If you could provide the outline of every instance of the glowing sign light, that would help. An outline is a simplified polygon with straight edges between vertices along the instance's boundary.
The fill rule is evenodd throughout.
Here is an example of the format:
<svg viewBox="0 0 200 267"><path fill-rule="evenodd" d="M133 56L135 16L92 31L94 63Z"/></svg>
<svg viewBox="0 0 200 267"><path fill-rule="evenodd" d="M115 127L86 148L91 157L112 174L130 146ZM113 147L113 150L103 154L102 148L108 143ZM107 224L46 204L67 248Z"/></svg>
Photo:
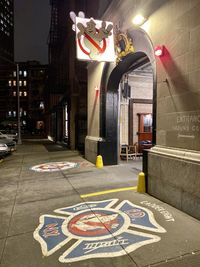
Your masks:
<svg viewBox="0 0 200 267"><path fill-rule="evenodd" d="M164 46L159 46L155 47L154 54L155 52L155 55L159 57L164 55Z"/></svg>

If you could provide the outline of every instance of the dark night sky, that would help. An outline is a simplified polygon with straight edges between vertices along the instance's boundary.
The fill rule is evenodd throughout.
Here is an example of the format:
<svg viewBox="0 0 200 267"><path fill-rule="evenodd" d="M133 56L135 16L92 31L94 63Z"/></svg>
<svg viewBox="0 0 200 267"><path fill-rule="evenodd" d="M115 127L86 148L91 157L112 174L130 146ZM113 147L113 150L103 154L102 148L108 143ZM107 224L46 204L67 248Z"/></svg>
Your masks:
<svg viewBox="0 0 200 267"><path fill-rule="evenodd" d="M40 61L43 65L48 63L48 49L47 42L49 30L50 22L50 14L51 8L50 10L49 0L15 0L14 2L15 8L14 12L15 16L14 18L15 22L15 36L14 34L15 42L15 61L19 61L36 60Z"/></svg>

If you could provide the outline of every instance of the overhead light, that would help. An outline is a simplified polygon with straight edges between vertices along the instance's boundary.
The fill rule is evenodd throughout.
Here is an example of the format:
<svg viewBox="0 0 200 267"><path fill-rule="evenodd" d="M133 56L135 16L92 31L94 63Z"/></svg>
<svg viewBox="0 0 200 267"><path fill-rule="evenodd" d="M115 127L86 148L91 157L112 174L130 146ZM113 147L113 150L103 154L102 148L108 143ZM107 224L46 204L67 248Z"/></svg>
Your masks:
<svg viewBox="0 0 200 267"><path fill-rule="evenodd" d="M164 46L162 45L158 45L160 46L156 46L154 50L155 55L159 57L164 55Z"/></svg>
<svg viewBox="0 0 200 267"><path fill-rule="evenodd" d="M135 16L132 21L133 24L136 25L140 26L141 25L145 22L146 18L140 14L139 14Z"/></svg>

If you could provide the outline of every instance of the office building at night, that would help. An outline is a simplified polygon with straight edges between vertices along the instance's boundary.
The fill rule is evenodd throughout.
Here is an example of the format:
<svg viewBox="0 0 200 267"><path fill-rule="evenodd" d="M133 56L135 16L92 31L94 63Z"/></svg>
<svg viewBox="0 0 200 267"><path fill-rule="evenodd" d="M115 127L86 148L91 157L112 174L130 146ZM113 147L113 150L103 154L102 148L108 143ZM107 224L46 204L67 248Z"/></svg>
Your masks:
<svg viewBox="0 0 200 267"><path fill-rule="evenodd" d="M0 65L4 64L8 64L8 60L9 61L13 62L14 58L14 5L13 0L1 0L0 3Z"/></svg>
<svg viewBox="0 0 200 267"><path fill-rule="evenodd" d="M26 62L19 62L19 87L20 109L20 116L22 133L29 132L34 134L38 132L41 127L44 129L45 125L45 101L47 101L45 95L47 79L47 65L42 65L36 61L28 61ZM5 128L10 129L17 130L17 78L16 69L9 66L6 70L6 74L4 69L4 75L0 80L4 85L4 90L0 90L4 93L0 95L0 99L1 113L0 121Z"/></svg>

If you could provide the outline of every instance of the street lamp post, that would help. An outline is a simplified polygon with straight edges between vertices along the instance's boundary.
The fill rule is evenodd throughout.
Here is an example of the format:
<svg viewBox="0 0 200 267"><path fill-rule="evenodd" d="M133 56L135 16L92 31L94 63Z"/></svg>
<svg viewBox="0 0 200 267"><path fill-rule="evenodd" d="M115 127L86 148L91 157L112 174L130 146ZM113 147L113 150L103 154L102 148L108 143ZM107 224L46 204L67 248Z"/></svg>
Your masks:
<svg viewBox="0 0 200 267"><path fill-rule="evenodd" d="M18 133L18 139L17 144L22 144L21 137L21 128L20 113L20 98L19 83L19 64L16 64L16 70L17 86L17 117Z"/></svg>

